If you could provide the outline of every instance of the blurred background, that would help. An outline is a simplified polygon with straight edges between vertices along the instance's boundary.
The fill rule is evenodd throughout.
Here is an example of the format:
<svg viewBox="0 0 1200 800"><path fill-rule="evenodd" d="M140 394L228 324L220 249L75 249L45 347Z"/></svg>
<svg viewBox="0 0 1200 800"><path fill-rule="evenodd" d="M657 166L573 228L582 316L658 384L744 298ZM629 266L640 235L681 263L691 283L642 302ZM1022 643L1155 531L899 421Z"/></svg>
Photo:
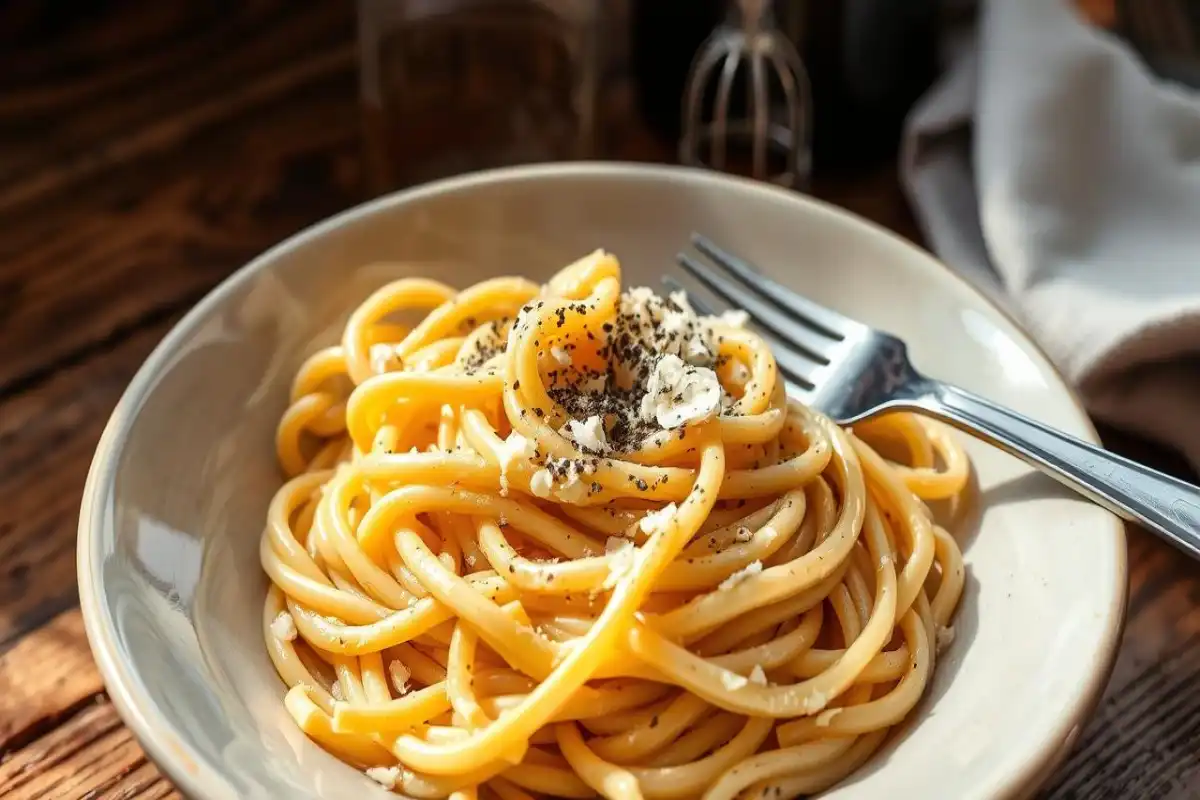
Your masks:
<svg viewBox="0 0 1200 800"><path fill-rule="evenodd" d="M958 0L685 0L374 0L313 2L204 0L146 3L133 0L7 0L0 7L0 392L29 386L102 346L145 331L147 345L212 286L255 254L311 223L381 192L469 169L528 161L585 158L702 163L779 181L842 205L916 240L921 238L896 174L904 116L937 77L954 26L970 24L975 4ZM1183 0L1077 0L1086 18L1128 40L1155 68L1185 81L1197 78L1200 4ZM765 127L755 136L747 64L765 64ZM728 122L719 149L712 147L713 120ZM710 55L696 75L688 72L702 50ZM718 103L725 71L729 72L726 104Z"/></svg>
<svg viewBox="0 0 1200 800"><path fill-rule="evenodd" d="M902 177L906 123L971 36L976 9L970 0L339 0L90 0L3 0L0 17L0 687L0 796L43 797L38 786L54 785L53 797L172 796L107 704L81 630L75 584L75 524L87 467L106 419L138 366L175 321L221 280L262 251L308 225L380 193L471 169L534 161L596 159L691 163L774 181L847 208L956 260L929 235L932 203L919 226ZM1200 653L1200 569L1146 534L1130 529L1132 593L1124 650L1098 719L1049 797L1167 797L1146 788L1172 782L1179 798L1200 796L1200 727L1179 722L1194 716ZM1091 57L1119 41L1162 82L1164 103L1174 103L1176 87L1200 87L1200 4L1194 0L1059 0L1106 35L1096 48L1075 50L1105 84L1112 63ZM1195 481L1197 472L1178 452L1101 424L1107 446ZM975 203L965 143L957 157L966 190L929 193L956 208ZM1166 134L1147 145L1186 163L1198 150L1162 145ZM966 124L932 126L952 139L969 137ZM1183 372L1195 382L1194 345L1185 343ZM1104 118L1084 119L1078 130L1098 130ZM995 0L1016 7L1033 8L1038 0ZM1047 125L1020 133L1036 143ZM1129 81L1124 98L1148 94Z"/></svg>
<svg viewBox="0 0 1200 800"><path fill-rule="evenodd" d="M248 193L278 205L272 212L314 219L366 196L461 171L521 162L584 158L695 162L774 179L795 158L794 174L779 182L836 195L850 182L894 162L905 115L938 75L948 27L974 14L974 3L961 0L553 0L370 0L305 3L182 0L157 4L103 0L83 4L13 0L0 6L0 213L19 211L62 190L93 191L89 179L125 165L138 173L106 184L127 197L104 206L126 214L149 184L162 192L179 167L154 156L172 152L241 180L209 213L233 213ZM1186 82L1200 82L1196 46L1200 4L1185 0L1077 0L1088 19L1127 38L1154 68ZM756 59L766 66L766 169L754 162L753 131L737 132L754 114L749 65ZM730 45L720 37L723 23L735 31L749 23L777 40ZM706 150L705 130L728 119L726 155ZM706 41L719 51L688 76ZM721 72L729 71L729 102L719 104ZM794 47L797 60L781 57L781 47Z"/></svg>

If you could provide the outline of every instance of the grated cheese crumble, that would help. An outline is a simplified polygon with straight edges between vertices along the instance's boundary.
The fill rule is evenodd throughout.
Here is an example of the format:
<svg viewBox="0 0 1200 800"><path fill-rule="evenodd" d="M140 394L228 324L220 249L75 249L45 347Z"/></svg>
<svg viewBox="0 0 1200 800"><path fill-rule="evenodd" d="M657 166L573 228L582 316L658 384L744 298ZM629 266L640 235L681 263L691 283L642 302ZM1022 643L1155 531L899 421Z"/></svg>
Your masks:
<svg viewBox="0 0 1200 800"><path fill-rule="evenodd" d="M281 641L294 641L298 636L298 631L294 619L287 610L283 610L275 617L270 626L270 629L275 638Z"/></svg>
<svg viewBox="0 0 1200 800"><path fill-rule="evenodd" d="M736 673L724 670L721 675L721 682L724 689L731 691L735 691L748 685L749 681L746 677Z"/></svg>
<svg viewBox="0 0 1200 800"><path fill-rule="evenodd" d="M761 561L755 560L741 569L735 572L723 581L722 581L718 587L720 591L726 591L735 587L746 579L763 571L763 565Z"/></svg>
<svg viewBox="0 0 1200 800"><path fill-rule="evenodd" d="M402 775L402 771L400 767L396 766L390 767L371 767L365 770L365 775L372 780L384 787L390 790L395 789L397 784L401 781Z"/></svg>
<svg viewBox="0 0 1200 800"><path fill-rule="evenodd" d="M409 689L408 683L411 677L411 672L404 664L397 660L392 660L388 666L388 673L392 687L398 696L402 696L408 693Z"/></svg>
<svg viewBox="0 0 1200 800"><path fill-rule="evenodd" d="M561 366L570 366L572 363L572 358L569 352L560 346L555 345L551 347L551 355Z"/></svg>
<svg viewBox="0 0 1200 800"><path fill-rule="evenodd" d="M623 537L609 537L606 542L606 553L610 555L609 572L601 586L603 590L610 590L616 587L620 580L633 568L637 550L631 541Z"/></svg>
<svg viewBox="0 0 1200 800"><path fill-rule="evenodd" d="M602 419L599 415L592 415L582 422L574 419L568 421L565 427L565 435L572 440L580 447L586 450L602 453L608 450L607 438Z"/></svg>
<svg viewBox="0 0 1200 800"><path fill-rule="evenodd" d="M368 353L368 358L372 371L378 374L385 373L402 367L396 345L377 343L370 346Z"/></svg>
<svg viewBox="0 0 1200 800"><path fill-rule="evenodd" d="M668 504L659 510L650 512L643 516L639 522L639 527L641 531L647 534L652 534L665 529L669 521L677 511L677 505L673 502Z"/></svg>
<svg viewBox="0 0 1200 800"><path fill-rule="evenodd" d="M715 416L721 408L722 389L718 377L712 369L689 365L677 356L669 354L658 359L649 378L646 395L642 398L641 409L642 418L647 421L656 421L662 429L672 429L687 424L702 422Z"/></svg>

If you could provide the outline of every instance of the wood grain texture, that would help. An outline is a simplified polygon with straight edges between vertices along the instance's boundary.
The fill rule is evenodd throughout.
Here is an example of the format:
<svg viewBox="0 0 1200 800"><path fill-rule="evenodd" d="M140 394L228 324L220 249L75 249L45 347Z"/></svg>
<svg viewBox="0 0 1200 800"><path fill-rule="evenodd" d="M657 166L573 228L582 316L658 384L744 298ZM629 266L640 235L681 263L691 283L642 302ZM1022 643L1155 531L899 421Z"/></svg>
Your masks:
<svg viewBox="0 0 1200 800"><path fill-rule="evenodd" d="M0 754L21 748L96 698L104 689L99 673L91 658L78 608L63 613L24 638L0 656Z"/></svg>
<svg viewBox="0 0 1200 800"><path fill-rule="evenodd" d="M1055 800L1106 800L1110 798L1193 798L1200 787L1200 680L1200 573L1200 565L1190 561L1146 532L1130 528L1130 593L1128 617L1120 654L1105 696L1071 757L1044 795Z"/></svg>
<svg viewBox="0 0 1200 800"><path fill-rule="evenodd" d="M238 266L283 237L357 200L358 126L354 111L351 11L325 4L297 12L284 3L226 4L219 23L194 18L204 4L182 4L158 22L114 5L110 17L68 26L41 48L4 50L0 81L14 82L0 104L0 365L0 612L0 646L75 603L74 539L79 497L90 459L107 417L138 366L178 316ZM76 85L46 61L55 53L98 59L83 85ZM95 152L111 144L121 155L93 169ZM213 70L201 69L223 39L228 54ZM42 120L52 135L30 137L28 119ZM34 14L19 30L56 24ZM7 31L18 4L6 6L5 38L20 39ZM119 50L129 57L103 57ZM197 24L204 35L188 35Z"/></svg>
<svg viewBox="0 0 1200 800"><path fill-rule="evenodd" d="M79 499L93 449L110 412L138 366L178 316L239 265L287 235L360 199L358 120L356 114L352 4L293 4L283 1L157 4L111 3L73 15L32 1L0 6L0 565L0 797L175 797L106 702L82 629L75 588L75 529Z"/></svg>
<svg viewBox="0 0 1200 800"><path fill-rule="evenodd" d="M7 233L0 245L0 310L6 335L0 337L0 397L27 388L61 365L86 358L97 345L191 303L234 268L275 241L356 199L344 187L356 184L358 118L354 113L354 64L349 11L340 4L162 4L174 13L151 26L161 12L144 16L113 6L108 23L65 28L61 45L5 53L4 82L34 75L32 84L16 83L0 106L0 214L5 214ZM49 53L100 50L88 87L77 87L50 66Z"/></svg>
<svg viewBox="0 0 1200 800"><path fill-rule="evenodd" d="M18 0L0 5L0 797L175 797L107 703L84 637L76 599L74 549L79 496L95 444L113 406L138 366L178 316L231 271L277 240L363 198L355 72L353 4L194 0L156 4L111 0L65 14L59 4ZM1130 531L1130 615L1111 685L1075 751L1042 795L1053 800L1200 797L1200 623L1200 568L1138 529ZM915 239L920 238L891 168L875 175L816 182L816 194ZM1195 479L1179 459L1112 431L1103 431L1110 447ZM672 150L635 130L613 146L624 159L668 160Z"/></svg>
<svg viewBox="0 0 1200 800"><path fill-rule="evenodd" d="M170 316L133 333L76 365L58 370L34 389L0 400L0 647L76 603L75 536L80 499L93 452L108 417L132 375L175 318Z"/></svg>
<svg viewBox="0 0 1200 800"><path fill-rule="evenodd" d="M97 798L178 797L174 790L147 761L143 752L110 703L102 696L61 725L0 763L0 795L11 800L29 800L51 797L61 800L79 800Z"/></svg>

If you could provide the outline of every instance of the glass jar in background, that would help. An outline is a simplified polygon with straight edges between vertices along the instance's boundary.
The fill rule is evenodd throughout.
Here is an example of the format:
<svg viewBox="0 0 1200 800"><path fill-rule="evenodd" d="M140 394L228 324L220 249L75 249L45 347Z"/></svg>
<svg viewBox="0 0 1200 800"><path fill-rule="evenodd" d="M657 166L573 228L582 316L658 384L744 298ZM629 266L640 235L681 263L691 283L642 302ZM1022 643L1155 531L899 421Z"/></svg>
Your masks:
<svg viewBox="0 0 1200 800"><path fill-rule="evenodd" d="M727 0L727 15L698 50L692 62L685 90L679 156L682 163L729 171L799 189L807 188L811 170L811 130L814 125L808 72L793 43L778 28L772 0Z"/></svg>
<svg viewBox="0 0 1200 800"><path fill-rule="evenodd" d="M598 103L604 58L605 0L359 0L360 90L366 136L368 188L377 193L472 170L523 163L592 158L596 153Z"/></svg>

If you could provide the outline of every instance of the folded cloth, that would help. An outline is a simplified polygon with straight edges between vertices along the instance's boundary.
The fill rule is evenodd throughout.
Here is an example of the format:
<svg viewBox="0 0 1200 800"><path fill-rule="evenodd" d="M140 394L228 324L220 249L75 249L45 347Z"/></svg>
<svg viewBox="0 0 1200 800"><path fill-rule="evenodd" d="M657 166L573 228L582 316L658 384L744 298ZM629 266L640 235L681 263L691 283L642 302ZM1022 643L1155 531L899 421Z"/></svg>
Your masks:
<svg viewBox="0 0 1200 800"><path fill-rule="evenodd" d="M912 112L906 125L900 174L931 248L948 263L1019 318L1080 394L1095 418L1177 448L1200 470L1200 95L1156 79L1125 45L1082 21L1064 0L991 0L981 6L976 30L956 47L948 70Z"/></svg>

